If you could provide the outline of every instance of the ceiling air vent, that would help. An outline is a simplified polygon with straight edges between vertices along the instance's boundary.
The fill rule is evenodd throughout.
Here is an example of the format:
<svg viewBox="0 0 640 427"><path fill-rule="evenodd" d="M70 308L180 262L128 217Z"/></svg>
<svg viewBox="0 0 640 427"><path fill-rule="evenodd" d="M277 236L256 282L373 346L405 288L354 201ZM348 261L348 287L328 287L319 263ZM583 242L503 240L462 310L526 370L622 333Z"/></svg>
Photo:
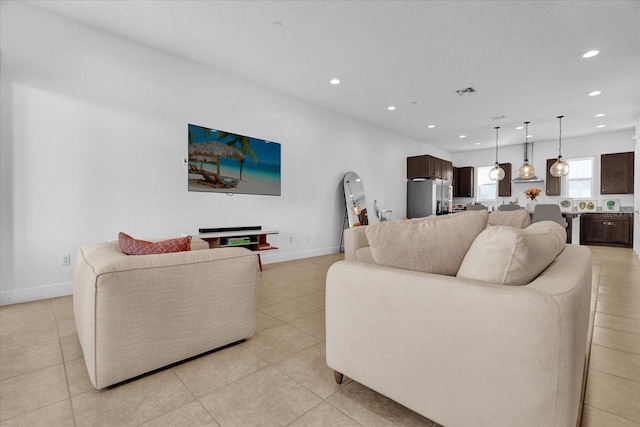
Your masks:
<svg viewBox="0 0 640 427"><path fill-rule="evenodd" d="M456 89L456 93L460 96L463 96L467 94L470 94L476 92L476 90L471 87L468 87L468 88L457 90Z"/></svg>
<svg viewBox="0 0 640 427"><path fill-rule="evenodd" d="M489 119L490 121L501 120L499 119L503 119L506 117L503 115L493 115L495 116L490 116Z"/></svg>

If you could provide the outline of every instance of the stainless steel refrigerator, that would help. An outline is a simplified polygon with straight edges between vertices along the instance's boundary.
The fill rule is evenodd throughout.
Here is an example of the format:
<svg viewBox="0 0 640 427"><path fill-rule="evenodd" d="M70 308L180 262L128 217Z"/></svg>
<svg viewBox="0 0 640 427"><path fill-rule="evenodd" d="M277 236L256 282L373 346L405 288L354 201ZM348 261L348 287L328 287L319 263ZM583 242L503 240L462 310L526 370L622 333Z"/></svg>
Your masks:
<svg viewBox="0 0 640 427"><path fill-rule="evenodd" d="M451 208L452 196L452 186L450 181L439 179L416 179L407 181L407 218L413 218L424 217L432 215L440 215L449 213Z"/></svg>

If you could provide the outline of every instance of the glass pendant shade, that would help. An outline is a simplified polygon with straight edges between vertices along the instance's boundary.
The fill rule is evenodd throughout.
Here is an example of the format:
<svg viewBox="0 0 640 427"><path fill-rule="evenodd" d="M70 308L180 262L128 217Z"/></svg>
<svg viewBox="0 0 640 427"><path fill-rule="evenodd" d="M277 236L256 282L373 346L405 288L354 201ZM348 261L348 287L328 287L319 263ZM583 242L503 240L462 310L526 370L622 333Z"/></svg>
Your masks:
<svg viewBox="0 0 640 427"><path fill-rule="evenodd" d="M569 172L569 165L563 160L562 156L559 156L556 162L551 166L550 170L550 174L555 177L559 177L566 176Z"/></svg>
<svg viewBox="0 0 640 427"><path fill-rule="evenodd" d="M504 179L505 175L505 171L499 166L498 157L498 131L499 127L495 127L496 133L496 159L494 168L490 169L489 175L490 179L494 181L499 180L497 181Z"/></svg>
<svg viewBox="0 0 640 427"><path fill-rule="evenodd" d="M528 160L525 160L524 164L520 167L519 172L519 176L524 179L528 179L532 178L535 174L535 168L530 164Z"/></svg>
<svg viewBox="0 0 640 427"><path fill-rule="evenodd" d="M523 165L519 169L519 177L523 179L528 179L533 178L535 174L535 170L534 166L529 163L528 156L528 124L531 122L524 122L525 126L525 146L524 161Z"/></svg>
<svg viewBox="0 0 640 427"><path fill-rule="evenodd" d="M495 163L495 167L490 170L489 176L491 180L500 180L504 179L505 175L505 171L500 167L498 163Z"/></svg>
<svg viewBox="0 0 640 427"><path fill-rule="evenodd" d="M360 214L360 212L359 208L355 202L356 201L353 201L352 210L353 214L358 215Z"/></svg>
<svg viewBox="0 0 640 427"><path fill-rule="evenodd" d="M557 160L551 167L549 172L553 177L557 177L566 176L569 172L569 166L563 159L561 152L561 120L564 116L558 116L559 122L559 152Z"/></svg>

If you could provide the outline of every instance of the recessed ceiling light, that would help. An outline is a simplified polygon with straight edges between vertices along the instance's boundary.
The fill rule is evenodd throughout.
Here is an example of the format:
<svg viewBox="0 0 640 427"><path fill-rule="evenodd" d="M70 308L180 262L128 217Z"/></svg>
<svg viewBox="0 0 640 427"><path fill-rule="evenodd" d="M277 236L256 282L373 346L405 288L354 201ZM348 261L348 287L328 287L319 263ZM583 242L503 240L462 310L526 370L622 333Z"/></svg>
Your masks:
<svg viewBox="0 0 640 427"><path fill-rule="evenodd" d="M598 118L603 117L606 115L603 113L598 113L600 114L596 114L594 117Z"/></svg>
<svg viewBox="0 0 640 427"><path fill-rule="evenodd" d="M435 125L431 124L431 125L426 126L430 129L435 128Z"/></svg>
<svg viewBox="0 0 640 427"><path fill-rule="evenodd" d="M520 130L524 128L523 126L519 126L514 129L519 130Z"/></svg>
<svg viewBox="0 0 640 427"><path fill-rule="evenodd" d="M600 52L597 50L591 50L582 55L583 58L590 58L595 56L599 54Z"/></svg>
<svg viewBox="0 0 640 427"><path fill-rule="evenodd" d="M593 91L588 94L590 96L597 96L601 94L603 92L599 91Z"/></svg>
<svg viewBox="0 0 640 427"><path fill-rule="evenodd" d="M462 138L466 138L466 135L460 135L459 138L464 139Z"/></svg>
<svg viewBox="0 0 640 427"><path fill-rule="evenodd" d="M475 142L474 145L476 145L476 146L481 144L479 143L481 142Z"/></svg>
<svg viewBox="0 0 640 427"><path fill-rule="evenodd" d="M392 111L396 110L396 107L392 105L388 107L387 106L387 110Z"/></svg>
<svg viewBox="0 0 640 427"><path fill-rule="evenodd" d="M526 138L531 138L534 136L531 134L527 135L526 134Z"/></svg>
<svg viewBox="0 0 640 427"><path fill-rule="evenodd" d="M607 126L603 124L602 124L600 125L598 125L597 128L603 128Z"/></svg>
<svg viewBox="0 0 640 427"><path fill-rule="evenodd" d="M335 85L336 85L340 84L340 80L336 78L332 78L334 79L330 80L330 84Z"/></svg>

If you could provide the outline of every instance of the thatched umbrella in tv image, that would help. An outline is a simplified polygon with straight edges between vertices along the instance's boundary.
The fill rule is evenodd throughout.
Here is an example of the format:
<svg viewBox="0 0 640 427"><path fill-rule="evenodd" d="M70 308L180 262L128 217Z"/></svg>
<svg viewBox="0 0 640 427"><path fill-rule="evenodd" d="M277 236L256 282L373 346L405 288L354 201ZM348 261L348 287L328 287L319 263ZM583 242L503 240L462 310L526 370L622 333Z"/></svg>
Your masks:
<svg viewBox="0 0 640 427"><path fill-rule="evenodd" d="M214 141L193 144L189 144L189 161L199 162L199 167L192 165L188 166L191 172L202 175L204 181L215 187L233 187L237 186L238 180L233 178L222 177L220 174L220 158L234 158L239 160L239 162L243 162L245 158L245 154L233 147L226 144ZM203 162L216 163L216 172L205 170L203 166Z"/></svg>

